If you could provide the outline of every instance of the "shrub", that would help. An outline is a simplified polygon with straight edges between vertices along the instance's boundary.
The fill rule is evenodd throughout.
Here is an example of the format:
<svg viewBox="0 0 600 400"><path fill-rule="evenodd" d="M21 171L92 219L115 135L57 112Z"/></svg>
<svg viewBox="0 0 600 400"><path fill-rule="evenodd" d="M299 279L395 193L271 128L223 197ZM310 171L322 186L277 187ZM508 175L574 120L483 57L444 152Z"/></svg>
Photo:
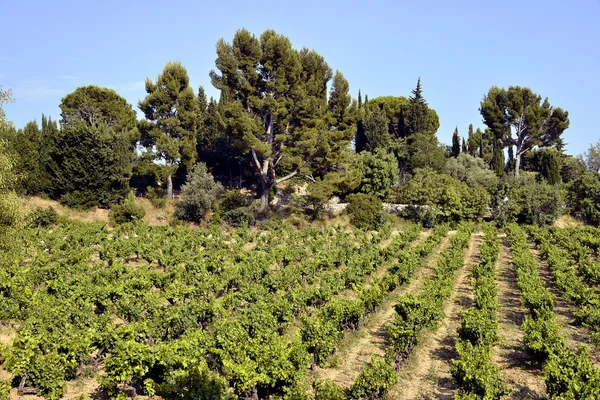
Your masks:
<svg viewBox="0 0 600 400"><path fill-rule="evenodd" d="M223 217L226 222L235 227L248 226L254 225L256 221L256 213L254 209L250 207L243 207L239 208L236 208L226 212Z"/></svg>
<svg viewBox="0 0 600 400"><path fill-rule="evenodd" d="M397 374L393 367L386 362L382 357L372 356L370 364L364 369L361 372L354 383L349 389L350 397L354 399L377 399L383 397L386 391L397 382Z"/></svg>
<svg viewBox="0 0 600 400"><path fill-rule="evenodd" d="M160 187L152 187L148 186L147 189L147 196L151 203L154 208L159 209L163 209L168 201L166 190Z"/></svg>
<svg viewBox="0 0 600 400"><path fill-rule="evenodd" d="M384 224L385 220L385 215L383 211L383 206L381 200L373 196L360 193L348 196L349 203L346 210L350 217L350 222L355 226L361 229L371 229L376 230Z"/></svg>
<svg viewBox="0 0 600 400"><path fill-rule="evenodd" d="M373 153L366 151L359 154L363 169L363 176L359 188L359 192L385 199L389 196L391 189L399 180L399 173L398 162L395 156L386 152L383 149L379 148Z"/></svg>
<svg viewBox="0 0 600 400"><path fill-rule="evenodd" d="M597 226L600 224L600 177L598 173L586 172L572 181L568 186L567 199L567 204L571 214L589 224Z"/></svg>
<svg viewBox="0 0 600 400"><path fill-rule="evenodd" d="M53 225L57 223L58 219L58 214L56 210L51 206L49 206L45 209L41 207L37 207L28 215L27 220L28 225L32 227L43 227Z"/></svg>
<svg viewBox="0 0 600 400"><path fill-rule="evenodd" d="M187 183L182 186L181 196L179 201L176 205L175 213L178 218L183 220L199 222L205 214L212 206L223 190L222 185L214 180L213 176L209 173L204 163L197 163L187 177Z"/></svg>
<svg viewBox="0 0 600 400"><path fill-rule="evenodd" d="M135 199L135 195L132 190L127 196L121 205L113 205L109 214L109 218L112 224L121 224L129 222L134 222L141 221L145 215L145 211L143 207L137 203Z"/></svg>
<svg viewBox="0 0 600 400"><path fill-rule="evenodd" d="M325 207L334 190L332 183L330 181L317 179L316 181L308 185L308 194L302 198L302 204L305 210L311 217L314 220L321 217Z"/></svg>
<svg viewBox="0 0 600 400"><path fill-rule="evenodd" d="M229 190L224 193L219 200L219 209L226 213L235 209L239 208L244 207L245 203L245 196L238 190Z"/></svg>
<svg viewBox="0 0 600 400"><path fill-rule="evenodd" d="M345 394L343 389L335 383L329 379L323 380L317 380L313 382L314 396L314 400L345 400L346 398Z"/></svg>
<svg viewBox="0 0 600 400"><path fill-rule="evenodd" d="M23 218L23 213L20 206L18 195L13 191L7 193L0 195L0 228L4 227L13 227L18 225L22 222Z"/></svg>

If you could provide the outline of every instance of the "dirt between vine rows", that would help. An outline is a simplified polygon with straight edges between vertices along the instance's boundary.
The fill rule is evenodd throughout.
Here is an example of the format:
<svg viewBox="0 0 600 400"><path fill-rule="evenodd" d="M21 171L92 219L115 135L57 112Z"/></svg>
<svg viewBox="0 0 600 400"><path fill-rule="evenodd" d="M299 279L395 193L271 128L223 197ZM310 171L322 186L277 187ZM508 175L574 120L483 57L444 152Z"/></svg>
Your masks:
<svg viewBox="0 0 600 400"><path fill-rule="evenodd" d="M395 311L394 306L400 296L411 293L416 293L421 288L423 280L432 274L435 262L442 249L447 247L449 243L449 237L456 232L449 232L434 249L431 254L427 256L428 260L426 265L417 270L408 284L400 286L390 293L379 309L372 313L365 325L355 332L349 333L342 348L338 349L337 356L341 363L337 366L332 368L315 368L315 375L322 379L328 378L344 387L350 387L360 372L370 361L372 354L383 356L388 345L388 339L386 325L393 320ZM428 234L421 234L420 238L412 244L415 246L426 238Z"/></svg>
<svg viewBox="0 0 600 400"><path fill-rule="evenodd" d="M587 328L581 326L575 325L575 316L574 311L577 308L566 300L564 294L557 285L553 282L549 266L540 256L539 251L532 242L529 242L530 248L538 261L540 275L545 285L555 297L554 311L557 321L561 328L561 332L565 335L567 344L572 349L576 349L577 347L584 346L588 348L590 356L596 368L600 368L600 355L597 348L593 344Z"/></svg>
<svg viewBox="0 0 600 400"><path fill-rule="evenodd" d="M424 399L453 399L456 387L450 373L450 361L456 357L455 346L456 332L460 319L460 311L473 306L471 267L480 260L479 255L483 237L481 233L474 233L471 238L467 252L465 256L466 265L457 272L452 296L446 303L443 310L445 316L440 325L435 331L425 334L409 360L409 365L400 371L398 383L391 389L388 398L393 399L403 400Z"/></svg>
<svg viewBox="0 0 600 400"><path fill-rule="evenodd" d="M509 247L503 234L503 242L500 248L499 257L496 267L499 306L498 315L498 331L501 343L495 347L492 356L492 361L500 366L502 377L513 391L507 398L512 399L544 399L546 391L542 378L542 373L540 369L532 366L528 354L523 350L524 342L524 334L521 329L521 325L526 315L526 310L522 304L519 289L517 285L516 276L512 263Z"/></svg>

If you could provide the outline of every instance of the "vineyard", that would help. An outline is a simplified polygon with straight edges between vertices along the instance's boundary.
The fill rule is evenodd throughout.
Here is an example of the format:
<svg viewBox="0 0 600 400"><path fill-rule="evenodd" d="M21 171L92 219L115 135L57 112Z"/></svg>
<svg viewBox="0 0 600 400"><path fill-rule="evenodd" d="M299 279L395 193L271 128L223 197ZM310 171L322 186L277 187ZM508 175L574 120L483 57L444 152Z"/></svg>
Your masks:
<svg viewBox="0 0 600 400"><path fill-rule="evenodd" d="M553 398L558 399L600 399L600 231L595 228L539 228L509 225L502 230L491 224L442 225L428 231L413 223L369 232L341 227L312 227L297 229L273 223L254 230L131 225L110 229L105 224L71 222L48 228L28 228L17 233L16 244L0 252L0 399L124 399L128 398L181 399L423 399L428 398L493 399Z"/></svg>

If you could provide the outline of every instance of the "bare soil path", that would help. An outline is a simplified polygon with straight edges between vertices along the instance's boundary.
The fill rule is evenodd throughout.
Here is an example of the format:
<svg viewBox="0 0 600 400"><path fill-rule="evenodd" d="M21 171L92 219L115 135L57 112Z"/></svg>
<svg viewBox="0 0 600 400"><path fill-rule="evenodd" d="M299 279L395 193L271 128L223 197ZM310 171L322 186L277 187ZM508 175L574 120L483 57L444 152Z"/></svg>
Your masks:
<svg viewBox="0 0 600 400"><path fill-rule="evenodd" d="M492 360L501 367L501 375L513 391L507 398L511 399L543 399L547 398L541 370L531 365L529 356L523 349L524 344L523 333L521 325L527 313L521 301L520 291L517 285L516 275L513 267L509 247L504 237L500 250L499 257L496 267L498 291L498 298L500 307L498 311L498 332L502 343L494 348Z"/></svg>
<svg viewBox="0 0 600 400"><path fill-rule="evenodd" d="M398 383L390 392L388 398L402 400L431 399L453 399L456 387L450 373L450 361L456 357L455 346L456 332L460 319L461 310L473 306L472 283L471 271L474 264L479 262L479 253L483 238L482 233L476 233L472 235L465 259L466 265L456 273L454 289L452 296L446 303L444 307L445 317L438 328L434 331L426 333L410 358L409 363L400 373Z"/></svg>

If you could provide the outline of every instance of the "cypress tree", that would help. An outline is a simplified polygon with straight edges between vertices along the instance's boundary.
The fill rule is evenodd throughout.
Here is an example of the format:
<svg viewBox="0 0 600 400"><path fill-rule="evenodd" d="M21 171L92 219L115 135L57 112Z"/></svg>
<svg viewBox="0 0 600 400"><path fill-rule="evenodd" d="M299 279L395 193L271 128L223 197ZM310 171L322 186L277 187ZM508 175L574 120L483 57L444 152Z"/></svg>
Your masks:
<svg viewBox="0 0 600 400"><path fill-rule="evenodd" d="M458 157L459 154L461 149L460 144L460 138L458 132L458 128L456 127L452 137L452 154L451 152L452 157Z"/></svg>
<svg viewBox="0 0 600 400"><path fill-rule="evenodd" d="M493 148L492 163L491 167L498 177L502 176L504 172L504 153L502 144L500 139L496 138L493 143Z"/></svg>
<svg viewBox="0 0 600 400"><path fill-rule="evenodd" d="M553 148L546 148L541 150L540 155L540 174L546 179L549 184L554 185L561 183L561 164L559 151Z"/></svg>
<svg viewBox="0 0 600 400"><path fill-rule="evenodd" d="M468 148L467 143L464 137L462 139L462 153L466 153L468 152Z"/></svg>

